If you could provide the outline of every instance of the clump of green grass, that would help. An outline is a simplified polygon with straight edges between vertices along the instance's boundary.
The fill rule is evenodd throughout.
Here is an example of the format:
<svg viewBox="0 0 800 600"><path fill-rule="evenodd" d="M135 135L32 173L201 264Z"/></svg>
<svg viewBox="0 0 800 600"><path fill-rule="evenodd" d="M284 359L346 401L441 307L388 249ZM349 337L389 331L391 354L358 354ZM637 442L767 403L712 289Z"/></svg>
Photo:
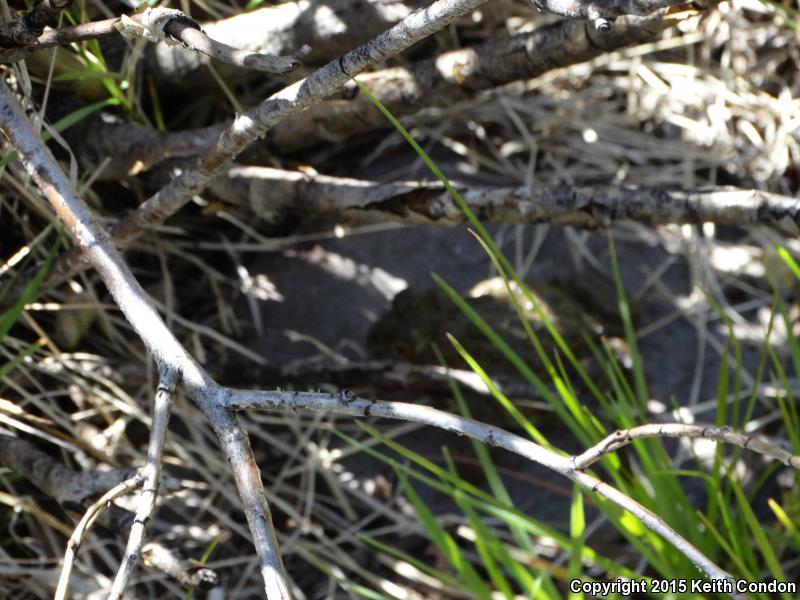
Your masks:
<svg viewBox="0 0 800 600"><path fill-rule="evenodd" d="M36 298L39 288L50 269L57 255L61 240L57 236L47 253L44 261L38 268L31 279L23 288L18 297L14 299L9 308L0 313L0 343L2 341L20 317L26 305ZM18 353L10 360L0 365L0 381L6 376L23 360L41 346L41 341L32 344ZM7 296L11 290L15 289L24 266L31 262L35 255L34 246L21 263L21 267L15 274L0 290L0 305L4 304Z"/></svg>
<svg viewBox="0 0 800 600"><path fill-rule="evenodd" d="M589 491L575 487L569 509L569 529L567 534L515 509L509 494L486 447L475 441L471 444L486 480L488 492L462 478L450 456L444 452L445 468L363 424L368 433L398 455L404 462L342 434L345 440L392 466L424 532L450 567L438 570L376 539L363 538L376 549L413 565L448 588L475 598L512 598L519 594L539 598L581 598L581 593L567 592L567 581L578 579L649 578L689 580L699 577L695 567L677 550L629 514ZM758 493L777 467L771 468L747 490L732 472L741 451L719 445L710 470L676 468L660 439L636 441L630 448L604 458L596 467L597 474L661 517L719 565L740 579L789 581L794 578L785 561L800 550L800 494L795 487L779 502L771 498L767 502L776 520L766 524L751 507ZM527 320L516 293L507 294L547 374L547 381L535 373L448 283L434 274L435 281L483 334L549 404L561 422L585 447L595 444L614 428L627 428L647 422L648 386L629 308L611 242L611 253L620 314L633 361L629 377L607 345L593 348L606 380L601 387L594 381L541 309L536 308L558 350L555 356L548 355ZM718 380L717 424L743 427L753 414L758 387L770 364L772 383L784 392L778 400L783 426L795 453L800 452L800 422L792 381L800 380L800 343L789 335L793 376L788 375L766 334L752 392L746 397L741 393L742 354L730 323L730 348L725 348ZM536 299L450 182L406 130L363 85L361 89L394 125L466 213L477 237L506 286L516 285L534 307ZM587 545L585 504L589 500L645 562L635 568ZM549 446L547 436L502 394L486 371L455 338L451 342L501 406L534 441ZM442 526L412 486L411 479L450 497L462 513L458 531ZM681 482L688 477L702 483L708 503L702 509L690 501ZM547 538L558 550L558 560L540 556L536 548L540 538ZM452 393L465 417L471 415L456 382L451 380ZM784 248L777 252L800 282L800 268ZM789 332L792 325L786 306L777 300L774 318L782 318ZM585 400L575 392L579 381L601 412L590 410ZM726 399L732 394L734 399L730 410ZM679 592L658 597L681 597Z"/></svg>

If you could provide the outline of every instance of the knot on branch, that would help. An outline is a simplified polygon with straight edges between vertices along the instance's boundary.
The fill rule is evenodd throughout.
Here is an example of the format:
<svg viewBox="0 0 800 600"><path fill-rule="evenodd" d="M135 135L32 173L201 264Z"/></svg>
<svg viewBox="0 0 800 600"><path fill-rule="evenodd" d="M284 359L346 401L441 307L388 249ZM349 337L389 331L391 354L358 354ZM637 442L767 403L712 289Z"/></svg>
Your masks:
<svg viewBox="0 0 800 600"><path fill-rule="evenodd" d="M185 45L178 36L168 31L172 24L181 29L189 28L201 31L200 25L180 10L156 7L147 9L133 18L123 15L114 26L125 38L143 38L153 42L165 41L169 43Z"/></svg>
<svg viewBox="0 0 800 600"><path fill-rule="evenodd" d="M52 17L56 16L70 5L72 0L45 0L23 15L6 23L0 25L0 48L20 48L32 45L43 32L45 27Z"/></svg>
<svg viewBox="0 0 800 600"><path fill-rule="evenodd" d="M602 32L609 32L612 24L617 17L630 16L646 16L663 9L673 9L693 3L682 0L603 0L599 2L591 0L529 0L541 10L550 12L567 18L584 19L588 21L595 30Z"/></svg>

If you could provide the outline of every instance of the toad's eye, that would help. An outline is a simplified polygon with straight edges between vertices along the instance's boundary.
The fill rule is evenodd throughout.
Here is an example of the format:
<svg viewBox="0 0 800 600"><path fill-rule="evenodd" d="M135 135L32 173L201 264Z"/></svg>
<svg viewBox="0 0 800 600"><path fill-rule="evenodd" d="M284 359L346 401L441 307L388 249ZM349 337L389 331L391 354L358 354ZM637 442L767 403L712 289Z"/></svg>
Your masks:
<svg viewBox="0 0 800 600"><path fill-rule="evenodd" d="M392 343L393 354L402 358L407 358L412 356L413 347L411 343L407 341L399 340Z"/></svg>

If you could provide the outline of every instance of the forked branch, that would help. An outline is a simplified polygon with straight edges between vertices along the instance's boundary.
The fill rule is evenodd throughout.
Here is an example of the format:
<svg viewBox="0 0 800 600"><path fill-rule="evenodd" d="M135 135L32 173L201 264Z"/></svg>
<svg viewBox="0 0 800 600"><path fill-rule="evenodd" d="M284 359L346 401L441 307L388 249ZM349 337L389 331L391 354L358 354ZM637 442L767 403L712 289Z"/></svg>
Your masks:
<svg viewBox="0 0 800 600"><path fill-rule="evenodd" d="M649 528L665 538L711 579L731 582L731 589L735 591L734 578L715 564L659 517L637 502L584 470L600 458L635 439L650 437L701 437L732 443L780 461L796 469L800 469L800 456L794 455L765 440L735 433L728 429L709 426L695 426L676 423L650 425L616 432L579 456L566 456L499 428L422 405L397 402L383 402L359 398L346 391L338 394L245 390L228 389L226 396L226 406L233 410L295 410L326 411L334 414L358 417L380 417L410 421L429 425L478 440L489 446L499 447L520 455L578 483L630 512ZM747 596L734 591L730 597L743 599Z"/></svg>
<svg viewBox="0 0 800 600"><path fill-rule="evenodd" d="M175 337L158 314L144 291L109 240L109 236L96 222L47 147L34 129L5 83L0 80L0 126L7 135L33 180L42 191L67 229L71 237L100 275L115 301L153 356L161 372L177 372L187 393L206 415L217 433L234 431L234 435L241 436L241 431L236 431L236 417L219 405L220 388L206 373ZM252 477L255 461L247 443L236 444L223 437L222 445L234 472L242 465L252 466L246 474L237 474L236 480L242 498L259 497L263 509L257 519L248 517L260 562L268 598L286 599L290 597L260 477Z"/></svg>
<svg viewBox="0 0 800 600"><path fill-rule="evenodd" d="M72 569L78 550L84 538L102 513L116 499L129 493L137 488L142 483L142 477L138 474L133 477L116 485L93 504L89 508L79 522L68 542L63 564L55 595L55 600L64 600L68 597L69 589L69 582Z"/></svg>
<svg viewBox="0 0 800 600"><path fill-rule="evenodd" d="M800 469L800 457L771 442L761 438L736 432L730 428L706 424L656 423L613 432L600 442L580 455L573 457L573 463L576 469L585 470L605 456L631 443L635 440L653 438L684 438L707 439L728 443L763 455L795 469Z"/></svg>
<svg viewBox="0 0 800 600"><path fill-rule="evenodd" d="M187 394L206 415L231 466L258 554L268 599L289 599L289 590L258 469L245 431L238 422L237 412L246 409L288 409L325 410L352 416L375 416L411 420L473 437L486 443L518 453L586 487L628 511L675 546L711 579L731 581L733 576L721 569L656 515L624 494L577 467L574 460L504 430L423 406L401 403L368 401L346 393L338 395L285 392L245 391L221 387L213 381L170 331L111 242L110 235L99 226L23 112L5 83L0 82L0 123L36 185L42 190L79 248L100 275L118 306L154 357L169 391L173 377L179 378ZM335 61L308 78L277 93L252 110L239 116L201 158L196 169L187 171L150 200L154 218L166 214L199 191L241 151L278 122L337 90L355 75L376 62L392 56L481 4L483 0L439 0L424 11L417 12L373 41ZM151 439L149 455L157 462L166 425L163 420ZM145 505L149 512L154 490ZM129 488L122 487L111 491L119 494Z"/></svg>
<svg viewBox="0 0 800 600"><path fill-rule="evenodd" d="M248 69L277 74L288 72L300 64L300 58L311 50L305 46L288 56L279 56L238 49L210 38L195 21L180 11L159 7L149 8L141 13L45 31L44 26L55 11L48 8L50 4L61 5L60 11L71 3L48 0L26 15L0 27L0 62L14 62L37 50L121 34L131 38L143 38L155 42L163 40L181 45L219 61Z"/></svg>
<svg viewBox="0 0 800 600"><path fill-rule="evenodd" d="M71 5L72 0L44 0L25 14L0 25L0 48L17 48L31 45L42 34L47 23Z"/></svg>
<svg viewBox="0 0 800 600"><path fill-rule="evenodd" d="M800 233L800 199L761 191L721 186L693 188L678 188L671 186L598 185L594 186L550 185L487 188L453 183L471 209L487 223L535 224L544 223L590 229L604 228L617 221L634 221L650 224L711 222L720 225L765 225L793 235ZM286 211L297 214L324 215L343 221L383 221L407 224L433 224L450 226L467 222L466 215L440 183L398 182L387 183L254 166L234 166L212 184L210 190L226 202L249 207L259 216Z"/></svg>
<svg viewBox="0 0 800 600"><path fill-rule="evenodd" d="M109 599L119 600L122 596L139 558L148 526L152 519L155 511L164 449L174 393L179 375L177 371L168 368L162 373L155 398L153 410L153 418L147 455L147 461L142 474L143 482L139 503L121 564L112 586Z"/></svg>
<svg viewBox="0 0 800 600"><path fill-rule="evenodd" d="M112 243L109 235L98 223L27 118L6 84L0 81L0 124L34 182L41 190L67 229L70 236L101 277L116 303L153 356L161 372L176 372L189 396L206 415L231 466L258 554L267 597L276 600L290 598L289 589L259 471L246 433L224 401L227 391L214 382L168 328ZM156 197L155 203L181 201L204 188L212 177L249 144L282 118L322 98L374 63L396 54L480 5L484 0L439 0L425 10L413 14L371 42L335 61L312 76L276 94L251 111L239 116L202 158L198 169L175 181Z"/></svg>

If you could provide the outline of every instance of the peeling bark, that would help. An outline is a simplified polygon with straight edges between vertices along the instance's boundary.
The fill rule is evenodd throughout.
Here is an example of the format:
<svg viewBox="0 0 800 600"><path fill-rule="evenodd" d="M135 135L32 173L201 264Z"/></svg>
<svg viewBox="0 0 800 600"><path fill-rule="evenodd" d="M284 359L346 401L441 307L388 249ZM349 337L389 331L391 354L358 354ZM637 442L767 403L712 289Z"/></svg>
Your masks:
<svg viewBox="0 0 800 600"><path fill-rule="evenodd" d="M534 187L492 188L469 187L453 183L466 202L483 222L523 224L547 223L589 229L605 228L615 221L627 220L651 224L711 222L728 225L766 225L793 235L800 233L800 199L759 191L720 186L685 189L661 186L571 186L566 184ZM268 216L277 212L288 211L308 215L323 215L340 220L360 222L390 221L406 224L430 224L450 226L467 222L465 214L445 189L438 183L397 182L385 183L258 167L234 167L211 185L211 191L227 202L250 207L258 216Z"/></svg>
<svg viewBox="0 0 800 600"><path fill-rule="evenodd" d="M448 106L474 97L477 93L519 80L533 78L552 70L586 61L613 50L637 44L655 41L663 30L676 22L662 12L650 17L630 17L617 20L611 32L599 33L579 20L563 20L537 29L530 33L490 41L476 47L445 53L431 59L420 61L407 68L396 67L362 75L358 79L397 117L413 114L427 108ZM389 123L369 99L351 84L340 97L322 102L278 125L268 133L265 142L271 150L282 153L300 150L325 142L340 142L363 132L390 127Z"/></svg>

